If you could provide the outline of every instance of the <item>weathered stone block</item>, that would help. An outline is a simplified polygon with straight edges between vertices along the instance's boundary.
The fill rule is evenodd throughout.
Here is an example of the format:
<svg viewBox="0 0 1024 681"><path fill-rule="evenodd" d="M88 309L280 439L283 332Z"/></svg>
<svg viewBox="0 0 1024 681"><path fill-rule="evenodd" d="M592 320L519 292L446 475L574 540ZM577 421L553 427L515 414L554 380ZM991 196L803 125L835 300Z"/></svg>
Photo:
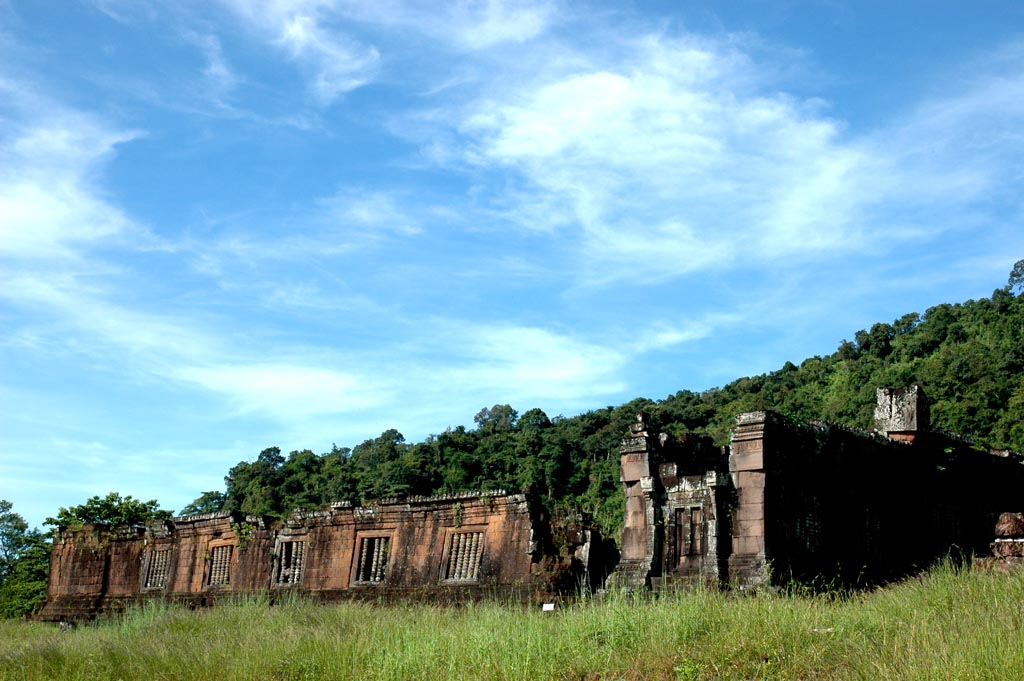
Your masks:
<svg viewBox="0 0 1024 681"><path fill-rule="evenodd" d="M752 555L763 554L765 550L764 536L734 536L733 541L733 555Z"/></svg>
<svg viewBox="0 0 1024 681"><path fill-rule="evenodd" d="M628 482L637 481L647 477L651 477L651 467L647 456L644 452L640 454L627 454L622 456L621 467L621 479Z"/></svg>
<svg viewBox="0 0 1024 681"><path fill-rule="evenodd" d="M877 430L883 433L913 433L929 430L929 414L927 401L922 390L916 384L906 388L878 388L876 392L877 398L877 404L874 415Z"/></svg>
<svg viewBox="0 0 1024 681"><path fill-rule="evenodd" d="M759 521L763 523L764 516L764 507L763 503L749 503L745 504L741 504L734 512L733 516L735 520L740 522L745 521Z"/></svg>
<svg viewBox="0 0 1024 681"><path fill-rule="evenodd" d="M995 527L995 536L1001 538L1013 538L1024 537L1024 513L1015 513L1005 512L1000 515Z"/></svg>
<svg viewBox="0 0 1024 681"><path fill-rule="evenodd" d="M738 536L746 537L763 536L765 531L764 528L764 523L762 519L743 520L737 519L733 523L734 533Z"/></svg>
<svg viewBox="0 0 1024 681"><path fill-rule="evenodd" d="M991 544L993 555L1000 557L1024 557L1024 540L1005 540L1003 541L997 541Z"/></svg>
<svg viewBox="0 0 1024 681"><path fill-rule="evenodd" d="M734 473L737 490L744 491L763 490L765 486L765 476L764 472L748 471Z"/></svg>

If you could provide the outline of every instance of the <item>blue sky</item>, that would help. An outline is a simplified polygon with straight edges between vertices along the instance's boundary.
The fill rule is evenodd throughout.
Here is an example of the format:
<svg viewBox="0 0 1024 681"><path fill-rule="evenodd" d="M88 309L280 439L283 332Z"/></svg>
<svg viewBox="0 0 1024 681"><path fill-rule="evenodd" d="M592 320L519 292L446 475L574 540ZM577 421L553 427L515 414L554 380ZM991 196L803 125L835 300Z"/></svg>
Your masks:
<svg viewBox="0 0 1024 681"><path fill-rule="evenodd" d="M113 490L179 509L207 489L221 489L228 468L268 446L324 452L398 428L411 442L465 423L482 407L500 403L565 415L683 389L702 390L833 350L859 329L941 303L990 295L1024 253L1020 186L1024 169L1024 8L1019 2L582 2L266 0L142 1L0 0L0 494L34 525L58 509Z"/></svg>

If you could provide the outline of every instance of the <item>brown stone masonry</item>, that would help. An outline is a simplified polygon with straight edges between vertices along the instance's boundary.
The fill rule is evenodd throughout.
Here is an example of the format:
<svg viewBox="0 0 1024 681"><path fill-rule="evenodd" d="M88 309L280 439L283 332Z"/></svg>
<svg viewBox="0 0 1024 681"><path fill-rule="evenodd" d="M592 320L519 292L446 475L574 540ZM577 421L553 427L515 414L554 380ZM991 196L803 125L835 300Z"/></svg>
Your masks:
<svg viewBox="0 0 1024 681"><path fill-rule="evenodd" d="M627 588L656 587L699 580L747 588L796 580L823 585L866 585L918 570L947 555L987 554L993 527L1002 512L1024 510L1024 465L1019 454L980 451L964 440L928 431L927 403L921 389L878 390L878 432L870 433L835 425L795 423L767 410L738 415L727 456L692 435L680 440L652 432L643 414L622 444L622 480L627 501L621 561L611 584ZM1024 540L1004 529L991 550L1001 556L1024 552Z"/></svg>
<svg viewBox="0 0 1024 681"><path fill-rule="evenodd" d="M597 536L593 530L577 532L563 560L554 559L550 528L542 508L525 496L496 492L492 494L473 493L383 501L373 506L357 507L341 503L320 510L295 512L286 522L271 524L264 519L227 513L183 517L142 528L110 529L93 525L60 535L53 548L48 600L39 617L45 620L82 619L147 598L158 597L204 604L239 593L298 591L326 600L348 598L386 599L403 598L466 599L490 595L543 596L548 584L567 581L565 575L550 575L545 570L556 564L576 575L567 582L589 580L585 542Z"/></svg>

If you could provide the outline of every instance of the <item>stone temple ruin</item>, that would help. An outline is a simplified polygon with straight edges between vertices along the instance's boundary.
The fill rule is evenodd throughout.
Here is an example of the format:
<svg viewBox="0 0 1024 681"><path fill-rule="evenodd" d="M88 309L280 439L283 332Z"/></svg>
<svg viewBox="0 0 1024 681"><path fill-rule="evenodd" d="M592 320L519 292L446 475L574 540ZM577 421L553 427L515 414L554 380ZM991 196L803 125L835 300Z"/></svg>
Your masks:
<svg viewBox="0 0 1024 681"><path fill-rule="evenodd" d="M588 562L591 544L602 544L597 531L563 519L557 525L560 549L553 547L551 524L542 506L532 497L500 491L384 500L365 508L339 502L319 511L297 511L284 523L233 513L216 513L182 517L135 527L110 528L94 526L60 534L53 546L47 601L38 617L45 620L78 619L157 596L197 605L209 605L228 595L268 591L275 597L299 591L326 600L346 599L459 601L487 597L524 599L557 592L567 584L594 581Z"/></svg>
<svg viewBox="0 0 1024 681"><path fill-rule="evenodd" d="M458 601L486 597L545 599L578 588L660 589L699 582L747 588L796 581L827 584L868 584L906 574L951 553L965 556L992 553L1005 564L1024 560L1024 466L1018 454L981 451L963 439L929 431L925 395L916 386L904 390L879 389L875 433L820 423L797 423L768 411L739 414L729 447L715 447L708 438L654 433L645 414L639 414L621 448L621 478L626 502L620 552L584 519L552 521L537 498L502 491L384 500L363 508L340 502L318 511L297 511L285 522L229 513L188 516L137 527L111 528L92 526L61 534L54 542L47 602L38 617L45 620L79 619L156 596L205 606L231 594L259 592L277 595L300 592L325 600L349 599Z"/></svg>
<svg viewBox="0 0 1024 681"><path fill-rule="evenodd" d="M695 579L744 587L798 581L830 585L867 584L904 575L952 553L964 556L1016 551L1024 556L1024 541L1011 542L1006 531L990 546L1001 513L1024 509L1024 466L1019 455L978 450L962 438L928 431L928 410L922 390L914 386L907 389L879 389L875 433L820 423L796 423L768 411L739 414L729 447L718 450L707 438L675 438L652 432L642 413L622 446L622 480L627 500L620 561L610 580L624 588L654 588ZM1017 536L1024 538L1024 521Z"/></svg>

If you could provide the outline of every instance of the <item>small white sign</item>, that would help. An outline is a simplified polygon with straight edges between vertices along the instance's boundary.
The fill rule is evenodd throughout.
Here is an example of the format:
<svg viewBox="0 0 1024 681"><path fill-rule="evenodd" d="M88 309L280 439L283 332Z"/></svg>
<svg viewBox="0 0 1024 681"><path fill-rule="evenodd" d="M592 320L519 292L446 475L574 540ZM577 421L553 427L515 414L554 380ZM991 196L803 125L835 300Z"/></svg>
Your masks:
<svg viewBox="0 0 1024 681"><path fill-rule="evenodd" d="M555 609L555 604L553 603L544 603L542 606L542 611L545 612L554 611Z"/></svg>

